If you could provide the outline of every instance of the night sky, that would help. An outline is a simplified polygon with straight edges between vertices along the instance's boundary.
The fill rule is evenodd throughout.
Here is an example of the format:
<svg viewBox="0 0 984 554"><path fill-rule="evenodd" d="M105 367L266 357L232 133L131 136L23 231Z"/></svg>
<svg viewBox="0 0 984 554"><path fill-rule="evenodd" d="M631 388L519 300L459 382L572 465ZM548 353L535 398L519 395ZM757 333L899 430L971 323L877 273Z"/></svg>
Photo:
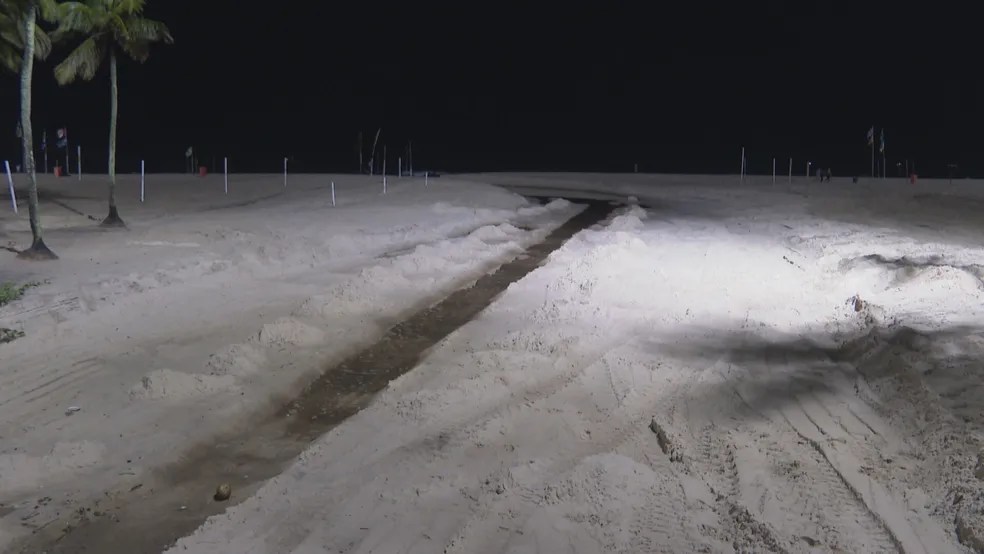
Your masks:
<svg viewBox="0 0 984 554"><path fill-rule="evenodd" d="M960 175L984 175L981 44L970 14L946 10L941 3L916 3L912 8L856 2L723 2L459 3L430 8L424 3L290 1L266 3L266 11L232 0L149 0L147 15L168 22L177 43L155 47L147 64L121 64L120 172L133 171L144 156L151 171L181 171L186 147L193 144L205 163L228 154L233 171L279 171L284 156L293 156L295 169L309 171L356 171L356 135L363 130L367 142L379 126L393 165L398 152L412 139L416 167L448 171L512 169L630 171L633 163L650 172L737 172L741 146L747 147L751 172L771 172L771 157L794 158L799 173L808 158L842 176L869 172L870 158L864 135L871 124L885 128L890 169L905 158L915 160L920 175L945 175L947 162L958 163ZM86 172L105 172L109 103L108 73L105 67L94 82L61 88L54 83L50 61L36 67L35 134L66 125L73 143L81 141ZM4 156L16 160L17 81L11 74L0 78L0 144ZM51 59L65 56L64 46Z"/></svg>

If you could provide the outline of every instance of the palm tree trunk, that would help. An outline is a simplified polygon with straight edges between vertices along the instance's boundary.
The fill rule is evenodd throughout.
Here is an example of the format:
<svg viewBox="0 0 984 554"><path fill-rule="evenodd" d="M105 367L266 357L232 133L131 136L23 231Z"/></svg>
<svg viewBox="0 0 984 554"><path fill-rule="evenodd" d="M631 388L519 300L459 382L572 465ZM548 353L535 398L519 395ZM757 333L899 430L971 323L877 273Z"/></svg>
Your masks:
<svg viewBox="0 0 984 554"><path fill-rule="evenodd" d="M35 51L37 6L32 2L26 11L23 22L25 34L23 56L20 79L21 109L22 145L24 152L25 171L29 177L29 217L33 240L30 248L19 253L20 258L39 260L54 259L58 257L43 243L43 233L40 221L37 180L33 147L33 131L31 122L33 66Z"/></svg>
<svg viewBox="0 0 984 554"><path fill-rule="evenodd" d="M115 50L111 50L110 57L111 101L111 120L109 142L109 214L101 225L108 227L124 227L125 224L119 215L116 203L116 158L117 136L118 106L118 93L117 60Z"/></svg>

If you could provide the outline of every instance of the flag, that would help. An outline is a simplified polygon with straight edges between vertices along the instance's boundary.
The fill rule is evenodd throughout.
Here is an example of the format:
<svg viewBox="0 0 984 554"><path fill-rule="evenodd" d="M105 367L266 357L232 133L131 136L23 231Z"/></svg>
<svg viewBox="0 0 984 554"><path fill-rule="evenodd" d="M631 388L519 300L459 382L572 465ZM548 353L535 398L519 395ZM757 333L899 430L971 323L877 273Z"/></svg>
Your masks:
<svg viewBox="0 0 984 554"><path fill-rule="evenodd" d="M42 151L46 151L47 147L47 138L46 130L43 131L43 132L41 144L41 149Z"/></svg>
<svg viewBox="0 0 984 554"><path fill-rule="evenodd" d="M58 140L56 144L58 148L63 149L68 147L68 141L67 128L59 128L56 133Z"/></svg>
<svg viewBox="0 0 984 554"><path fill-rule="evenodd" d="M867 142L869 146L873 146L874 144L874 126L872 126L867 133Z"/></svg>
<svg viewBox="0 0 984 554"><path fill-rule="evenodd" d="M886 152L885 151L885 142L884 129L881 130L880 139L880 146L879 151L882 153Z"/></svg>

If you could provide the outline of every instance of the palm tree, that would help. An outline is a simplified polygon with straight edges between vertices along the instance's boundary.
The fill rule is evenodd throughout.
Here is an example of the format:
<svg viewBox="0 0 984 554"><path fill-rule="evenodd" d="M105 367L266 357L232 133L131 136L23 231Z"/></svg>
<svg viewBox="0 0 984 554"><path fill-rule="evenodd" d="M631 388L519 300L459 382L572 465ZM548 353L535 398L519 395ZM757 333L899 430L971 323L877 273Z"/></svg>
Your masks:
<svg viewBox="0 0 984 554"><path fill-rule="evenodd" d="M142 63L148 58L150 45L155 42L173 43L173 39L165 24L142 17L146 0L86 0L71 2L64 2L59 5L57 37L73 34L86 37L55 69L55 77L59 84L66 85L78 78L91 80L104 60L108 57L109 62L111 89L111 115L109 145L109 216L102 222L102 226L119 227L126 226L119 215L116 203L116 144L118 109L118 92L117 63L118 55L122 53Z"/></svg>
<svg viewBox="0 0 984 554"><path fill-rule="evenodd" d="M29 216L33 240L30 248L19 253L20 258L39 260L48 260L58 258L44 243L39 211L37 180L33 147L33 131L31 118L33 66L35 58L45 59L51 50L51 41L44 32L37 27L37 18L40 10L47 16L53 15L54 2L47 0L0 0L0 64L13 72L20 72L21 117L20 121L25 170L29 177Z"/></svg>

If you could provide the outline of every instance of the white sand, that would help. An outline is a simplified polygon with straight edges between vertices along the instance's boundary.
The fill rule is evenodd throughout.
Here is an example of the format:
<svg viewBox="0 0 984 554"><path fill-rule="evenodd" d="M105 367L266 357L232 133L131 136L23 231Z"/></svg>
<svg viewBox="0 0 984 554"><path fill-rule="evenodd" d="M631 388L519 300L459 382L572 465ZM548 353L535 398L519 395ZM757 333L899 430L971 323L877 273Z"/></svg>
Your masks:
<svg viewBox="0 0 984 554"><path fill-rule="evenodd" d="M345 211L325 207L324 178L309 176L287 194L258 204L194 214L178 203L162 212L128 206L135 226L127 235L52 231L50 243L67 259L46 267L5 262L0 273L51 272L54 281L0 313L0 325L23 327L29 336L0 348L0 502L31 502L47 494L63 506L119 479L124 467L144 471L202 435L232 426L234 419L325 363L371 340L391 323L538 236L515 227L534 224L550 227L573 212L562 204L535 209L480 182L534 185L541 191L639 201L610 221L575 237L536 271L512 286L483 314L436 346L418 368L393 382L372 405L314 443L287 471L174 546L174 553L459 552L967 552L984 536L984 487L975 474L984 426L981 241L982 184L941 181L772 185L769 180L667 175L469 175L472 184L442 182L429 192L408 184L383 198L362 179L348 178ZM20 508L0 521L9 535L23 531ZM238 202L268 195L269 182L258 178ZM174 179L173 185L214 206L222 200ZM32 493L6 490L16 482L26 482ZM0 219L7 232L23 223ZM66 417L70 403L83 410Z"/></svg>
<svg viewBox="0 0 984 554"><path fill-rule="evenodd" d="M27 336L0 348L0 551L7 541L97 498L123 481L139 482L146 471L173 461L197 443L235 428L274 399L295 392L324 366L374 339L386 326L517 254L581 209L559 201L544 209L502 190L449 180L390 179L388 194L382 196L378 181L364 177L294 176L286 193L277 176L232 176L228 198L223 194L221 178L150 176L147 204L139 205L134 178L124 176L120 191L121 213L131 226L128 231L101 231L88 219L47 201L43 206L48 243L62 258L45 264L23 262L6 253L0 266L0 281L48 280L19 301L0 309L0 326L25 330ZM66 196L58 201L86 214L103 215L104 178L88 177L83 181L47 179L42 188ZM0 212L0 233L22 247L30 242L25 208L19 216ZM338 207L331 207L330 180L335 180ZM64 444L84 446L66 452Z"/></svg>
<svg viewBox="0 0 984 554"><path fill-rule="evenodd" d="M539 176L514 176L513 182L586 191L603 179L651 208L629 208L608 224L577 236L538 270L514 285L488 310L439 345L417 369L391 384L374 404L315 443L290 469L174 547L173 552L407 552L896 552L966 552L956 528L981 533L982 482L973 476L981 432L981 284L972 267L984 264L976 213L984 197L978 183L949 187L942 183L773 187L761 181L741 187L728 179L632 176ZM935 261L933 267L899 268L871 256ZM500 184L509 176L474 176Z"/></svg>

